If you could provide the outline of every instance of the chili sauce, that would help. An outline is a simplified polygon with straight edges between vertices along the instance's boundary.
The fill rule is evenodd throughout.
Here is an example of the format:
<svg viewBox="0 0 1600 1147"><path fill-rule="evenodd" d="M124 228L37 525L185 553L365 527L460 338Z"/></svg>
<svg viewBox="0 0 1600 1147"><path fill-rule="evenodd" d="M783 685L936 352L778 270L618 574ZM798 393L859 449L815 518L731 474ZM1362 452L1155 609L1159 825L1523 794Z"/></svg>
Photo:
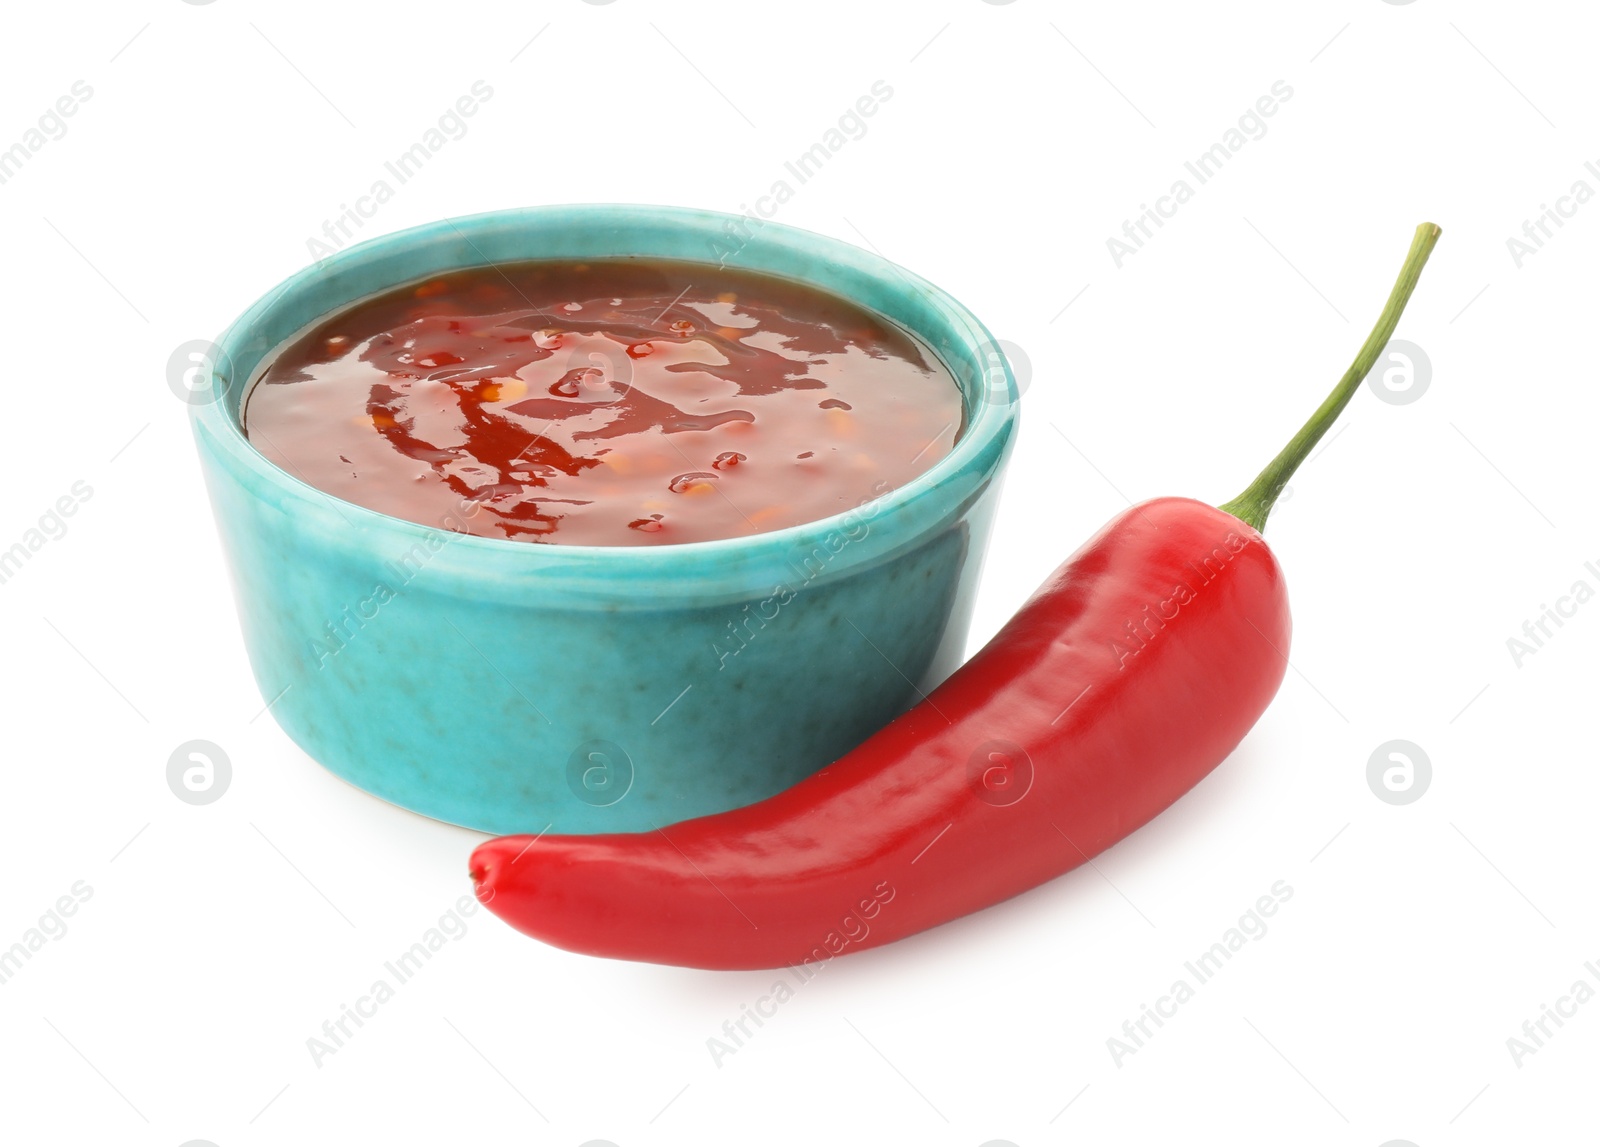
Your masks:
<svg viewBox="0 0 1600 1147"><path fill-rule="evenodd" d="M540 261L467 269L378 294L318 321L278 350L245 398L245 435L265 457L308 484L341 499L413 522L514 541L598 546L661 545L754 535L849 511L911 480L949 452L962 428L962 399L955 379L927 345L897 324L839 296L787 279L707 264L639 259Z"/></svg>

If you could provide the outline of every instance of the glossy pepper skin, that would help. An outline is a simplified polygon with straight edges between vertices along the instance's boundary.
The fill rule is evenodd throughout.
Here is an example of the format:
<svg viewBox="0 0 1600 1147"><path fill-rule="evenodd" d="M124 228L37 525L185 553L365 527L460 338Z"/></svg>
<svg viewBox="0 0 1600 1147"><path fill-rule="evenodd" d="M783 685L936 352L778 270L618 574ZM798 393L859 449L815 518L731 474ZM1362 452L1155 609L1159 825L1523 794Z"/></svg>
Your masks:
<svg viewBox="0 0 1600 1147"><path fill-rule="evenodd" d="M1286 668L1291 624L1281 570L1259 533L1284 485L1345 408L1385 349L1441 231L1421 223L1380 318L1330 395L1250 485L1222 509L1180 497L1149 501L1118 516L1049 579L985 648L919 705L815 776L759 804L644 834L498 838L476 849L469 867L481 900L511 924L554 945L596 955L715 969L750 969L815 962L893 941L1014 896L1078 865L1146 823L1199 781L1238 744L1274 696Z"/></svg>
<svg viewBox="0 0 1600 1147"><path fill-rule="evenodd" d="M783 793L751 806L638 834L499 838L476 849L470 867L480 900L516 928L558 947L600 956L711 969L756 969L818 961L888 943L1007 899L1076 867L1157 816L1227 757L1264 711L1284 678L1291 619L1280 566L1256 529L1223 510L1186 498L1161 498L1135 506L1113 520L1053 574L988 644L927 698L838 761Z"/></svg>

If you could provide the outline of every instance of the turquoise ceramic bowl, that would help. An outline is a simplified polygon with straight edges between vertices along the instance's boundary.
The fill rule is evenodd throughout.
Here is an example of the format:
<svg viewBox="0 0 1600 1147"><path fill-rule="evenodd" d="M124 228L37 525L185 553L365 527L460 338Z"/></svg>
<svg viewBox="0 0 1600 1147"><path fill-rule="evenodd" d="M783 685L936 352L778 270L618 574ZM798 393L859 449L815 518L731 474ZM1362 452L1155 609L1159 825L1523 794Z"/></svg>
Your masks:
<svg viewBox="0 0 1600 1147"><path fill-rule="evenodd" d="M418 227L351 247L293 276L248 310L219 340L209 387L192 397L193 429L232 575L246 645L259 687L279 725L312 757L349 782L410 810L490 833L635 831L749 803L779 792L860 742L960 664L1000 475L1012 442L1017 388L984 326L940 289L878 257L841 242L784 226L698 210L622 205L573 205L498 212ZM912 482L851 513L752 537L652 548L528 544L446 532L361 508L318 491L264 459L241 433L239 401L278 345L321 316L391 286L454 269L535 258L632 256L726 263L794 278L855 299L917 333L937 351L964 387L966 426L953 451Z"/></svg>

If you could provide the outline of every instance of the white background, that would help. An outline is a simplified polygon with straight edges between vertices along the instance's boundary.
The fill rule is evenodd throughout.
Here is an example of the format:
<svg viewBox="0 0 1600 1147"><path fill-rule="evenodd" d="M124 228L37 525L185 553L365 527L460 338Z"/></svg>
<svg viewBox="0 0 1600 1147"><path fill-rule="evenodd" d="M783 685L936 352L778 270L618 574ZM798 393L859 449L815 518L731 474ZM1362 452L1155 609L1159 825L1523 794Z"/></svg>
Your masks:
<svg viewBox="0 0 1600 1147"><path fill-rule="evenodd" d="M220 1144L494 1141L538 1144L1005 1143L1492 1144L1591 1138L1600 1002L1589 1002L1519 1067L1505 1042L1597 961L1594 705L1600 605L1586 605L1518 668L1505 642L1600 560L1593 510L1597 206L1585 206L1519 269L1505 242L1600 160L1590 8L1477 3L931 4L436 4L135 0L7 10L0 149L14 143L78 79L94 94L0 191L6 470L0 489L0 549L80 480L94 495L1 591L6 797L0 819L0 948L18 940L78 880L94 893L0 991L0 1139L22 1143ZM367 224L367 235L479 210L562 201L651 201L739 211L880 78L894 97L777 217L875 249L944 286L1029 357L1032 377L973 635L985 639L1043 576L1131 498L1234 495L1325 394L1377 314L1416 223L1436 219L1445 234L1399 332L1432 360L1432 384L1415 403L1387 404L1364 388L1268 527L1297 609L1292 673L1241 750L1161 819L1086 867L999 908L830 966L719 1067L705 1041L770 988L771 974L715 974L593 960L540 947L483 912L338 1053L315 1067L306 1043L464 893L472 835L383 805L326 774L260 714L186 421L165 377L174 347L216 334L256 297L310 260L306 243L479 78L495 91L469 128ZM1270 926L1120 1067L1106 1043L1279 879L1295 890ZM1280 79L1294 94L1251 142L1119 270L1105 243ZM167 789L168 755L194 737L223 746L235 775L220 801L192 808ZM1423 747L1434 777L1422 799L1397 808L1368 789L1368 756L1395 737Z"/></svg>

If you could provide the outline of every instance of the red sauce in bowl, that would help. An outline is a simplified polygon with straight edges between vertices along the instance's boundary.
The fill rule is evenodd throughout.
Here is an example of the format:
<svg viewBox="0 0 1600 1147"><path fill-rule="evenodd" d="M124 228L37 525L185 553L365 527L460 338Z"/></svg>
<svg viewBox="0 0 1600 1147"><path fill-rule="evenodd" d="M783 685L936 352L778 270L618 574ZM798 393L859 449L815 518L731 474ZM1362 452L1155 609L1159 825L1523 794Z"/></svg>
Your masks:
<svg viewBox="0 0 1600 1147"><path fill-rule="evenodd" d="M672 544L751 535L811 521L855 508L913 478L949 452L962 427L962 399L954 378L927 345L886 318L817 288L777 277L686 262L618 258L582 263L543 261L464 270L373 296L314 324L278 350L244 401L244 433L264 456L312 486L352 503L418 523L517 541L607 546Z"/></svg>

